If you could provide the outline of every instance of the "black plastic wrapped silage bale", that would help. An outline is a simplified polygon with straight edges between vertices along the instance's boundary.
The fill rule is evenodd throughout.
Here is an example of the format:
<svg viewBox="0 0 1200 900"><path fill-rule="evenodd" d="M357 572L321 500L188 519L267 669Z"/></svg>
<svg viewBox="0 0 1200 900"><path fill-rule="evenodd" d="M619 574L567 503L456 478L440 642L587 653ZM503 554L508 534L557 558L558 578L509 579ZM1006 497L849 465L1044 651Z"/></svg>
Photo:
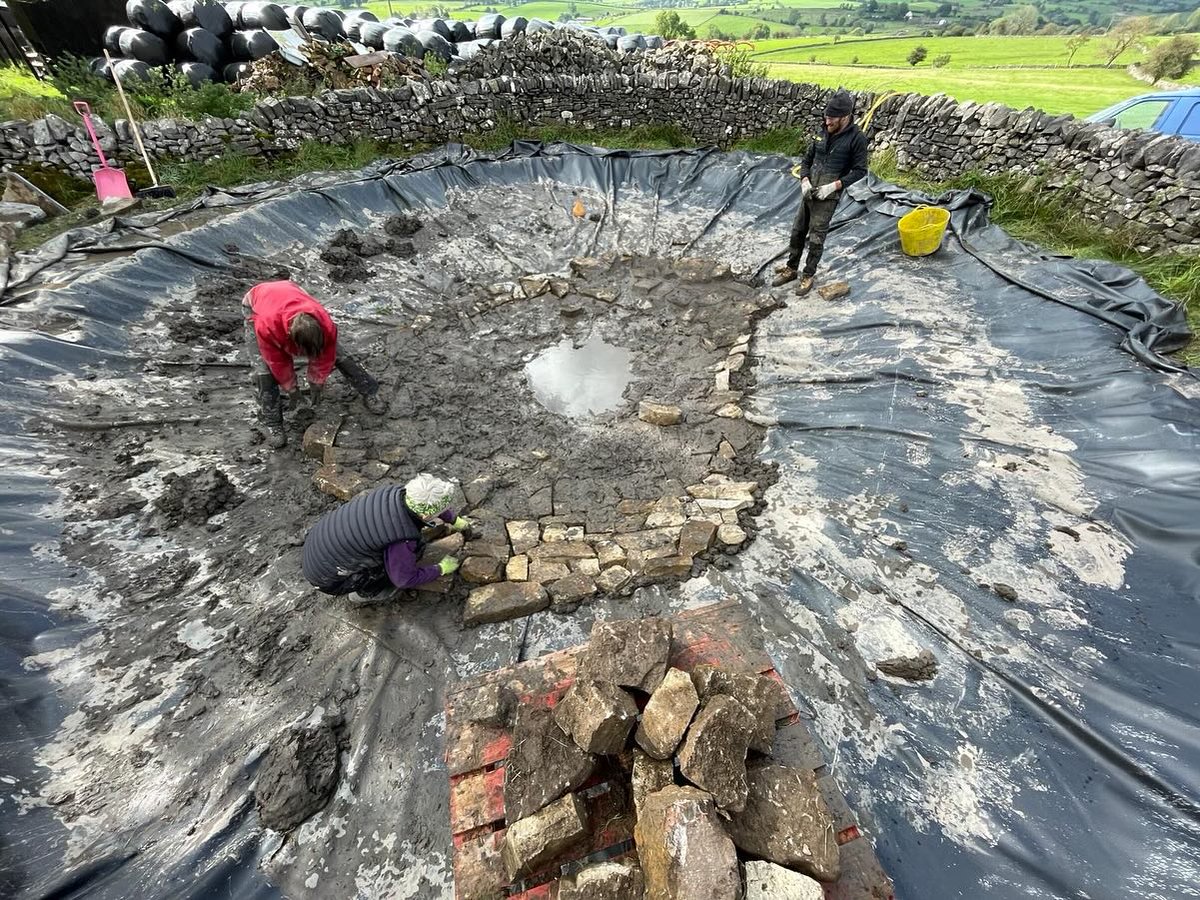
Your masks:
<svg viewBox="0 0 1200 900"><path fill-rule="evenodd" d="M258 29L275 30L284 30L290 27L287 18L282 8L278 4L267 2L250 2L243 5L240 15L241 27L246 30Z"/></svg>
<svg viewBox="0 0 1200 900"><path fill-rule="evenodd" d="M223 77L226 82L233 83L250 76L252 72L252 68L250 64L246 62L235 62L227 65L223 68L222 73Z"/></svg>
<svg viewBox="0 0 1200 900"><path fill-rule="evenodd" d="M277 44L273 38L263 30L243 30L234 32L230 41L231 54L236 61L252 61L264 58L277 48Z"/></svg>
<svg viewBox="0 0 1200 900"><path fill-rule="evenodd" d="M203 28L191 28L180 33L176 39L176 48L179 58L184 61L194 61L202 63L216 70L224 64L228 55L225 44L217 36Z"/></svg>
<svg viewBox="0 0 1200 900"><path fill-rule="evenodd" d="M505 21L505 16L498 14L487 14L479 18L476 28L476 39L500 39L502 36L502 28Z"/></svg>
<svg viewBox="0 0 1200 900"><path fill-rule="evenodd" d="M506 39L518 34L525 33L528 23L528 19L522 16L516 16L505 20L501 27L501 36Z"/></svg>
<svg viewBox="0 0 1200 900"><path fill-rule="evenodd" d="M129 26L110 26L105 32L102 41L102 46L111 54L115 56L121 56L120 41L120 37L125 31L129 30Z"/></svg>
<svg viewBox="0 0 1200 900"><path fill-rule="evenodd" d="M170 39L182 29L182 24L176 14L161 0L127 0L126 13L128 20L132 26L152 33L162 38Z"/></svg>
<svg viewBox="0 0 1200 900"><path fill-rule="evenodd" d="M151 80L154 70L143 61L132 59L114 60L112 71L114 78L119 78L123 85Z"/></svg>
<svg viewBox="0 0 1200 900"><path fill-rule="evenodd" d="M335 41L344 37L345 33L342 20L331 9L309 8L303 15L302 25L307 31L328 41Z"/></svg>
<svg viewBox="0 0 1200 900"><path fill-rule="evenodd" d="M405 56L422 59L426 52L424 46L416 36L409 28L402 26L394 26L385 32L383 40L383 49Z"/></svg>
<svg viewBox="0 0 1200 900"><path fill-rule="evenodd" d="M201 62L183 62L176 65L177 70L183 74L194 88L198 88L209 82L217 81L217 74L213 67Z"/></svg>
<svg viewBox="0 0 1200 900"><path fill-rule="evenodd" d="M472 30L468 27L466 22L458 20L451 20L447 22L451 32L451 41L458 43L473 40L474 36Z"/></svg>
<svg viewBox="0 0 1200 900"><path fill-rule="evenodd" d="M166 65L171 59L170 51L164 40L159 36L148 31L134 28L130 28L121 33L119 40L120 54L127 59L140 61L152 66Z"/></svg>
<svg viewBox="0 0 1200 900"><path fill-rule="evenodd" d="M454 54L454 45L436 32L429 30L417 32L417 38L429 54L432 54L444 62L449 62Z"/></svg>
<svg viewBox="0 0 1200 900"><path fill-rule="evenodd" d="M384 49L384 38L386 34L390 29L381 23L375 22L363 22L359 31L360 37L358 42L374 50L379 50Z"/></svg>

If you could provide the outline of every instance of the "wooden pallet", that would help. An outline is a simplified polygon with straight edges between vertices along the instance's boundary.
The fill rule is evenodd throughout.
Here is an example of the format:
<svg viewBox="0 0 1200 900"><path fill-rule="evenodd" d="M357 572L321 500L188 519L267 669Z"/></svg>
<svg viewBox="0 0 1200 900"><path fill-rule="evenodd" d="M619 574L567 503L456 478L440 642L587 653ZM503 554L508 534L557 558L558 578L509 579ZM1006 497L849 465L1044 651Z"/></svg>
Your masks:
<svg viewBox="0 0 1200 900"><path fill-rule="evenodd" d="M579 793L587 809L592 839L589 847L575 849L519 883L509 884L499 857L505 832L503 789L505 761L512 743L508 728L481 725L456 714L480 692L496 684L510 691L521 703L556 704L573 683L580 646L547 655L452 685L447 694L446 725L446 760L450 778L450 821L453 838L456 897L460 900L493 900L497 898L548 900L557 896L557 879L591 862L619 857L632 851L634 822L624 777L615 762L609 770L601 769ZM811 768L832 814L841 851L842 875L838 882L826 886L826 900L892 900L893 889L828 768L817 745L789 699L786 711L781 709L773 757L786 765ZM744 606L730 599L674 617L670 664L685 671L706 662L729 670L761 673L781 681Z"/></svg>

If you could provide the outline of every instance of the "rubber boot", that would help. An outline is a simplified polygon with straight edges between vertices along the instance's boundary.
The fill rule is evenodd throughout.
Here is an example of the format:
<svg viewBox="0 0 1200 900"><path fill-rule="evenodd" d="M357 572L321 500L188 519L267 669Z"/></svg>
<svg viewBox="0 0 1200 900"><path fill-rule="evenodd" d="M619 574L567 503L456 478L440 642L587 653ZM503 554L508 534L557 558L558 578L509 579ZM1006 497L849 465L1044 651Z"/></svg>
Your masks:
<svg viewBox="0 0 1200 900"><path fill-rule="evenodd" d="M288 444L283 422L283 406L278 384L271 374L261 374L254 377L260 413L260 421L268 429L268 444L273 449L280 449Z"/></svg>
<svg viewBox="0 0 1200 900"><path fill-rule="evenodd" d="M387 404L379 394L379 383L362 365L354 355L339 353L335 364L337 368L363 398L364 404L369 411L376 414L381 414L387 410Z"/></svg>

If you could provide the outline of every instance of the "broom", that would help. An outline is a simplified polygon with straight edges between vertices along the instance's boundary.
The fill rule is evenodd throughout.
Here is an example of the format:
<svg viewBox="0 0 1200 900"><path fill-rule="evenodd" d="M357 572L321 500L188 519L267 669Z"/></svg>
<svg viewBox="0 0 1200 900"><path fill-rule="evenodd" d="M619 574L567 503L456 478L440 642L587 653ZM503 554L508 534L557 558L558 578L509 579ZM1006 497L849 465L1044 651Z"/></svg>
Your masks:
<svg viewBox="0 0 1200 900"><path fill-rule="evenodd" d="M137 123L134 118L120 79L112 70L113 62L108 50L104 48L104 54L124 108L126 112L134 138L152 182L152 187L142 189L137 192L138 197L149 199L172 198L177 196L173 187L159 184L148 154L144 146Z"/></svg>

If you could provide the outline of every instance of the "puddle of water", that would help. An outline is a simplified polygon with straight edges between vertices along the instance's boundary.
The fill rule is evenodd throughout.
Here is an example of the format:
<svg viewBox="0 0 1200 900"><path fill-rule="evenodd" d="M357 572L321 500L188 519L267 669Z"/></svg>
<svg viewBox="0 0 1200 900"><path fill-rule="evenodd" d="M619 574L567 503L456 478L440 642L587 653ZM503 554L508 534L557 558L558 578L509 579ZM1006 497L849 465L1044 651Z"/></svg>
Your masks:
<svg viewBox="0 0 1200 900"><path fill-rule="evenodd" d="M569 417L582 417L607 411L621 405L623 393L632 376L631 351L606 343L594 332L583 345L577 348L569 337L546 349L525 366L526 377L537 400L550 411Z"/></svg>

